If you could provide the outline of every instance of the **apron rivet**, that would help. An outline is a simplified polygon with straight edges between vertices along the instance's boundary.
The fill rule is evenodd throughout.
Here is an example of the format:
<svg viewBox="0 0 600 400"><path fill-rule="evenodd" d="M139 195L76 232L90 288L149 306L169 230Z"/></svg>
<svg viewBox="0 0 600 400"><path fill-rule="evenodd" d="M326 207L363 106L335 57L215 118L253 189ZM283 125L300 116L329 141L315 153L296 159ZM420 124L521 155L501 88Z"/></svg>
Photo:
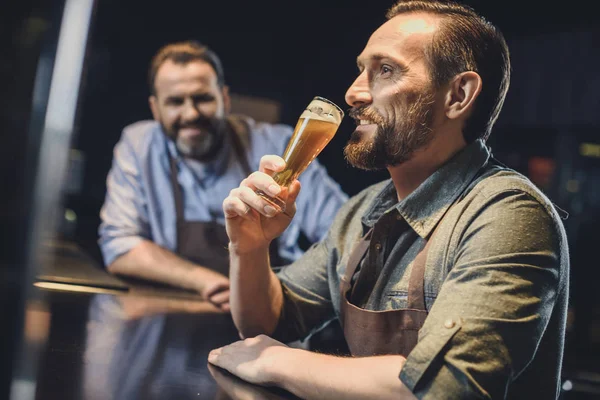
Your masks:
<svg viewBox="0 0 600 400"><path fill-rule="evenodd" d="M447 319L444 323L444 327L448 329L450 329L454 327L455 326L455 322L451 319Z"/></svg>

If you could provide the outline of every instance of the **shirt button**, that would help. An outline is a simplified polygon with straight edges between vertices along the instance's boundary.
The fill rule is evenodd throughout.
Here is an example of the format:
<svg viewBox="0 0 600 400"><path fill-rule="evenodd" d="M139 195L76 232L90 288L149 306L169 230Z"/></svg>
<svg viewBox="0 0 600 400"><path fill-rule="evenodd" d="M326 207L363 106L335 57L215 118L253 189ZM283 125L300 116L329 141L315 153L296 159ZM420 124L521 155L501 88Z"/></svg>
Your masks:
<svg viewBox="0 0 600 400"><path fill-rule="evenodd" d="M375 245L375 249L379 251L380 249L381 251L381 247L382 247L380 243L376 243Z"/></svg>
<svg viewBox="0 0 600 400"><path fill-rule="evenodd" d="M450 329L454 327L455 326L455 322L451 319L447 319L444 323L444 327L448 329Z"/></svg>
<svg viewBox="0 0 600 400"><path fill-rule="evenodd" d="M398 220L402 220L402 215L398 213L397 215L396 213L396 219Z"/></svg>

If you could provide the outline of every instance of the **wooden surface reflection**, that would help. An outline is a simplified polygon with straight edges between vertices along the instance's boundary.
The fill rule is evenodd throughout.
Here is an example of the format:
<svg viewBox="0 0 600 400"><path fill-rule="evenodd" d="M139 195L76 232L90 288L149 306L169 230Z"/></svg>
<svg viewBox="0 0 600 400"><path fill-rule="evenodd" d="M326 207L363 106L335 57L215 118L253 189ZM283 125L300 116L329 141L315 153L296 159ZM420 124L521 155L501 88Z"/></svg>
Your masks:
<svg viewBox="0 0 600 400"><path fill-rule="evenodd" d="M289 399L296 399L298 398L277 388L266 388L248 383L231 374L227 371L215 366L208 364L208 369L212 376L218 384L222 394L228 399L237 400L275 400L284 398Z"/></svg>
<svg viewBox="0 0 600 400"><path fill-rule="evenodd" d="M44 296L50 316L50 328L45 347L41 354L36 391L36 399L174 399L277 399L294 397L281 390L259 387L245 382L225 372L208 365L207 357L210 350L237 341L239 337L230 315L203 301L182 297L167 297L164 293L132 290L125 294L89 293L38 288Z"/></svg>

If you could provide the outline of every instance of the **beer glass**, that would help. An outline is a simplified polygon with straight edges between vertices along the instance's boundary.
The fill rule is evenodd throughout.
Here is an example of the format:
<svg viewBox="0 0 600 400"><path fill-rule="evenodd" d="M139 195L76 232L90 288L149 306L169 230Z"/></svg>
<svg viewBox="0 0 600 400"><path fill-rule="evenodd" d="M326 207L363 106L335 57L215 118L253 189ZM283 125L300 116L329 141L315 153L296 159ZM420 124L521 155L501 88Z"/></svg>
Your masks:
<svg viewBox="0 0 600 400"><path fill-rule="evenodd" d="M301 115L297 123L291 138L282 157L286 163L285 169L273 175L275 182L281 186L288 187L303 172L334 136L344 116L344 112L334 103L324 98L317 96L310 103ZM255 192L265 199L277 210L281 212L285 211L285 201L277 196L269 196L260 189Z"/></svg>

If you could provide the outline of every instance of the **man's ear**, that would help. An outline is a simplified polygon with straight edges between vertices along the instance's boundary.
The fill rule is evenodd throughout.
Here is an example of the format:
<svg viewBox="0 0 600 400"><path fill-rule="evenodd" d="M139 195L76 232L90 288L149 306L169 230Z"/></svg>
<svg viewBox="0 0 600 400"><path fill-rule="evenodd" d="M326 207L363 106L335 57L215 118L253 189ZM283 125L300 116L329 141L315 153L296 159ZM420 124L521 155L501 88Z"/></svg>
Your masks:
<svg viewBox="0 0 600 400"><path fill-rule="evenodd" d="M148 101L149 99L149 104L154 120L158 121L160 118L159 119L158 104L158 100L156 96L154 95L150 95Z"/></svg>
<svg viewBox="0 0 600 400"><path fill-rule="evenodd" d="M229 114L231 110L231 99L229 93L229 87L225 85L222 88L222 92L224 105L225 115Z"/></svg>
<svg viewBox="0 0 600 400"><path fill-rule="evenodd" d="M451 82L446 97L445 107L446 111L446 116L450 119L466 118L469 115L474 107L475 102L481 91L482 87L482 79L478 73L471 71L466 71L455 76Z"/></svg>

